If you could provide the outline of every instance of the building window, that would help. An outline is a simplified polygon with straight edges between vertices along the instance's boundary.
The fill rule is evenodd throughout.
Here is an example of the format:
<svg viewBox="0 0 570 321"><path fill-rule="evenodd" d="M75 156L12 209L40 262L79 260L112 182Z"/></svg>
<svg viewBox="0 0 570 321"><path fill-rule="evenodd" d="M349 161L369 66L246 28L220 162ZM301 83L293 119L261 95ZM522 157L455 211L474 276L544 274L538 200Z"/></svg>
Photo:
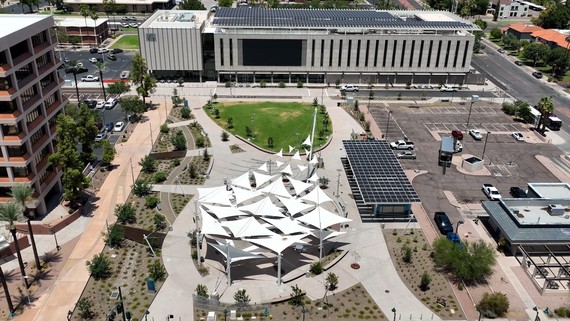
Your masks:
<svg viewBox="0 0 570 321"><path fill-rule="evenodd" d="M36 144L45 134L45 130L43 126L42 127L31 135L30 139L32 146Z"/></svg>
<svg viewBox="0 0 570 321"><path fill-rule="evenodd" d="M464 49L464 51L462 63L462 68L465 68L466 64L467 56L469 48L469 41L466 41Z"/></svg>
<svg viewBox="0 0 570 321"><path fill-rule="evenodd" d="M44 101L44 104L46 109L50 107L52 105L58 101L59 101L59 97L57 92L55 92Z"/></svg>
<svg viewBox="0 0 570 321"><path fill-rule="evenodd" d="M12 168L14 176L17 177L26 177L32 173L31 167L29 163L26 167L14 167Z"/></svg>
<svg viewBox="0 0 570 321"><path fill-rule="evenodd" d="M440 57L441 53L442 45L443 40L442 42L440 39L437 52L436 60L436 64L435 67L438 68L439 66Z"/></svg>
<svg viewBox="0 0 570 321"><path fill-rule="evenodd" d="M35 158L35 162L36 166L46 157L50 154L49 145L49 144L43 148L40 152L36 154ZM39 170L38 168L37 170Z"/></svg>
<svg viewBox="0 0 570 321"><path fill-rule="evenodd" d="M49 165L46 169L40 176L39 180L40 184L43 184L49 176L54 170L54 167L51 165Z"/></svg>
<svg viewBox="0 0 570 321"><path fill-rule="evenodd" d="M20 157L24 156L27 152L27 150L25 146L8 146L6 147L8 154L8 156L11 157Z"/></svg>
<svg viewBox="0 0 570 321"><path fill-rule="evenodd" d="M458 57L459 53L460 45L460 41L457 41L456 44L456 48L454 58L453 64L453 68L456 68L457 64Z"/></svg>
<svg viewBox="0 0 570 321"><path fill-rule="evenodd" d="M22 105L26 104L29 100L33 98L38 93L37 90L36 85L32 85L31 87L22 92L21 96L20 96L22 100Z"/></svg>
<svg viewBox="0 0 570 321"><path fill-rule="evenodd" d="M369 54L370 46L370 40L367 40L366 48L365 59L365 67L368 67Z"/></svg>
<svg viewBox="0 0 570 321"><path fill-rule="evenodd" d="M21 42L11 47L10 48L10 52L13 60L20 56L24 54L29 53L28 43L27 40L25 40Z"/></svg>
<svg viewBox="0 0 570 321"><path fill-rule="evenodd" d="M424 40L422 40L420 44L419 57L417 67L421 67L422 60L423 56L424 42Z"/></svg>
<svg viewBox="0 0 570 321"><path fill-rule="evenodd" d="M358 40L357 45L356 62L356 67L359 67L360 54L361 40Z"/></svg>
<svg viewBox="0 0 570 321"><path fill-rule="evenodd" d="M3 65L7 64L8 63L6 55L6 51L5 50L1 50L3 51L0 51L0 66Z"/></svg>
<svg viewBox="0 0 570 321"><path fill-rule="evenodd" d="M413 64L413 61L415 49L415 40L413 40L412 43L410 54L409 65L410 69L411 68Z"/></svg>
<svg viewBox="0 0 570 321"><path fill-rule="evenodd" d="M341 67L342 58L343 40L340 40L339 44L338 61L338 67Z"/></svg>
<svg viewBox="0 0 570 321"><path fill-rule="evenodd" d="M329 67L332 67L333 61L333 54L334 40L330 40L329 55Z"/></svg>
<svg viewBox="0 0 570 321"><path fill-rule="evenodd" d="M41 110L41 106L38 106L35 108L30 112L26 115L26 124L29 125L39 117L42 115Z"/></svg>
<svg viewBox="0 0 570 321"><path fill-rule="evenodd" d="M2 178L6 178L10 177L8 175L7 168L5 167L0 167L0 177Z"/></svg>
<svg viewBox="0 0 570 321"><path fill-rule="evenodd" d="M230 66L233 66L233 39L229 39L229 49L230 57L229 55L230 62Z"/></svg>
<svg viewBox="0 0 570 321"><path fill-rule="evenodd" d="M448 67L449 55L451 48L451 43L453 42L449 41L448 41L446 53L445 55L444 68L446 68Z"/></svg>
<svg viewBox="0 0 570 321"><path fill-rule="evenodd" d="M11 87L12 89L12 84L11 77L9 76L4 78L2 77L0 77L0 90L9 90Z"/></svg>
<svg viewBox="0 0 570 321"><path fill-rule="evenodd" d="M383 63L382 67L386 67L387 53L388 44L388 40L385 40L384 47L383 59Z"/></svg>
<svg viewBox="0 0 570 321"><path fill-rule="evenodd" d="M61 111L59 112L52 117L50 117L48 121L48 125L50 128L55 127L57 123L57 119L56 119L61 113Z"/></svg>
<svg viewBox="0 0 570 321"><path fill-rule="evenodd" d="M325 41L323 38L321 41L320 59L320 67L323 67L324 61L324 51Z"/></svg>
<svg viewBox="0 0 570 321"><path fill-rule="evenodd" d="M38 69L40 69L46 65L47 64L51 62L51 54L52 53L48 52L47 53L43 55L36 59L36 61Z"/></svg>
<svg viewBox="0 0 570 321"><path fill-rule="evenodd" d="M220 39L220 62L221 66L224 66L224 43L223 39Z"/></svg>
<svg viewBox="0 0 570 321"><path fill-rule="evenodd" d="M1 125L3 134L5 136L15 136L19 135L22 131L22 129L20 123L15 124L17 125L11 125L3 124Z"/></svg>
<svg viewBox="0 0 570 321"><path fill-rule="evenodd" d="M45 30L33 36L32 37L32 44L34 47L38 47L36 46L46 43L48 40L47 33Z"/></svg>
<svg viewBox="0 0 570 321"><path fill-rule="evenodd" d="M24 79L29 76L33 74L33 70L32 63L27 64L29 65L24 66L15 72L16 78L18 82L22 81Z"/></svg>
<svg viewBox="0 0 570 321"><path fill-rule="evenodd" d="M44 77L45 78L41 79L40 84L42 89L46 88L46 87L55 82L55 79L53 73L51 73Z"/></svg>
<svg viewBox="0 0 570 321"><path fill-rule="evenodd" d="M395 67L396 56L397 46L397 40L394 40L392 52L392 56L391 65L392 68Z"/></svg>
<svg viewBox="0 0 570 321"><path fill-rule="evenodd" d="M17 105L15 101L5 102L0 101L0 113L5 114L10 114L16 111L17 109Z"/></svg>
<svg viewBox="0 0 570 321"><path fill-rule="evenodd" d="M400 64L401 69L404 65L405 57L406 46L407 42L405 39L403 42L401 57Z"/></svg>
<svg viewBox="0 0 570 321"><path fill-rule="evenodd" d="M433 40L430 40L430 43L428 53L428 58L426 67L430 67L431 60L433 47Z"/></svg>
<svg viewBox="0 0 570 321"><path fill-rule="evenodd" d="M352 40L349 40L348 45L347 63L347 67L350 67L351 59Z"/></svg>
<svg viewBox="0 0 570 321"><path fill-rule="evenodd" d="M314 38L312 41L312 50L311 63L311 67L314 67L315 55L315 45L316 41Z"/></svg>

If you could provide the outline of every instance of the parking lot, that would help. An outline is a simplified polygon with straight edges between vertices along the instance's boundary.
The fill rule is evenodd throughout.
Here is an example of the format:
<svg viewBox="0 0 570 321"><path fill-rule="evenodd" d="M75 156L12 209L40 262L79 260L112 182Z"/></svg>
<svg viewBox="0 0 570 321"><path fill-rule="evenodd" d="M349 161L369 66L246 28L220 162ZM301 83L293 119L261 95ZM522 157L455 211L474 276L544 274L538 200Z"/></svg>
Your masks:
<svg viewBox="0 0 570 321"><path fill-rule="evenodd" d="M60 51L62 58L66 58L71 60L75 60L82 63L83 65L88 71L77 76L79 81L79 79L84 76L89 75L99 76L99 73L92 62L89 61L89 58L104 58L105 68L103 75L103 80L119 80L120 78L121 71L126 70L130 70L131 61L134 56L134 52L126 52L114 54L118 60L114 61L110 60L103 54L90 54L87 50L77 51L64 51ZM73 80L73 73L66 74L64 69L60 69L59 72L60 76L66 80Z"/></svg>
<svg viewBox="0 0 570 321"><path fill-rule="evenodd" d="M480 141L474 140L466 131L468 109L458 104L450 107L421 107L421 112L416 108L405 106L394 106L374 108L370 111L377 124L385 134L388 126L388 140L392 141L406 137L415 143L416 160L400 160L405 169L425 170L429 173L414 178L413 185L421 199L423 204L429 215L441 210L447 212L453 221L463 219L458 210L449 203L443 191L451 191L459 202L468 203L476 203L487 199L481 190L482 183L490 183L497 187L504 197L508 197L508 191L511 186L518 186L526 189L526 182L557 182L556 178L534 157L539 154L555 159L559 158L560 152L555 146L546 144L534 144L516 141L511 135L513 131L519 131L526 135L534 135L522 124L515 122L508 116L501 112L499 105L493 105L480 103L476 111L472 110L469 128L479 129L484 135L488 132L492 133ZM443 175L443 168L438 165L439 142L430 131L443 135L450 136L453 129L464 130L463 151L457 155L467 154L484 157L485 166L491 174L490 176L477 176L460 173L453 164Z"/></svg>

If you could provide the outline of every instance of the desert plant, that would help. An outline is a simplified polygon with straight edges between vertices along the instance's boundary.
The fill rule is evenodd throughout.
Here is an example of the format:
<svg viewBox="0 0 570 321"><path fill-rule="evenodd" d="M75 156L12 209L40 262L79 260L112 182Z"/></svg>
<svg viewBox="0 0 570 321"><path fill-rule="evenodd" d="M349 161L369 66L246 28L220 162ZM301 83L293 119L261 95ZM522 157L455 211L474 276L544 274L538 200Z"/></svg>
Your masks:
<svg viewBox="0 0 570 321"><path fill-rule="evenodd" d="M319 261L315 262L310 265L310 272L315 275L320 275L323 271L323 266L321 262Z"/></svg>
<svg viewBox="0 0 570 321"><path fill-rule="evenodd" d="M509 308L509 300L505 294L498 292L493 293L484 293L483 297L479 303L477 307L483 316L487 318L493 318L500 317L504 316L507 312Z"/></svg>
<svg viewBox="0 0 570 321"><path fill-rule="evenodd" d="M209 295L208 294L208 290L207 286L206 286L202 284L198 284L195 289L196 293L196 295L202 297L206 297L206 299Z"/></svg>
<svg viewBox="0 0 570 321"><path fill-rule="evenodd" d="M427 271L422 274L422 275L420 283L420 289L425 292L426 291L430 288L429 287L431 281L431 277L428 273Z"/></svg>
<svg viewBox="0 0 570 321"><path fill-rule="evenodd" d="M329 187L328 186L328 185L330 181L327 177L323 176L321 177L320 177L318 181L319 181L319 185L323 188Z"/></svg>
<svg viewBox="0 0 570 321"><path fill-rule="evenodd" d="M93 304L90 300L89 298L84 297L80 299L79 299L77 303L77 307L79 311L79 316L83 319L92 319L95 315L95 314L92 309L93 308Z"/></svg>
<svg viewBox="0 0 570 321"><path fill-rule="evenodd" d="M180 114L183 119L189 119L191 115L191 112L189 108L185 107L184 107L180 110Z"/></svg>
<svg viewBox="0 0 570 321"><path fill-rule="evenodd" d="M153 182L157 184L159 184L163 182L167 179L167 177L166 173L162 172L156 172L153 176Z"/></svg>
<svg viewBox="0 0 570 321"><path fill-rule="evenodd" d="M206 162L208 162L210 158L210 156L207 149L204 149L203 154L203 160Z"/></svg>
<svg viewBox="0 0 570 321"><path fill-rule="evenodd" d="M304 294L302 290L296 285L295 285L291 287L292 291L290 295L291 298L288 303L296 307L303 305L304 299Z"/></svg>
<svg viewBox="0 0 570 321"><path fill-rule="evenodd" d="M146 155L139 163L142 167L142 169L141 169L144 173L148 174L152 173L156 171L157 162L156 161L152 156L148 155Z"/></svg>
<svg viewBox="0 0 570 321"><path fill-rule="evenodd" d="M260 83L260 87L262 88L266 88L266 81L265 80L261 80Z"/></svg>
<svg viewBox="0 0 570 321"><path fill-rule="evenodd" d="M190 164L188 170L188 171L190 178L194 179L197 178L197 173L196 166L194 164Z"/></svg>
<svg viewBox="0 0 570 321"><path fill-rule="evenodd" d="M316 96L313 100L313 106L318 106L318 99Z"/></svg>
<svg viewBox="0 0 570 321"><path fill-rule="evenodd" d="M278 85L279 88L285 88L285 82L284 81L280 81Z"/></svg>
<svg viewBox="0 0 570 321"><path fill-rule="evenodd" d="M338 288L338 276L334 273L330 272L332 273L328 273L326 279L326 286L328 290L333 291Z"/></svg>
<svg viewBox="0 0 570 321"><path fill-rule="evenodd" d="M151 186L150 185L146 180L142 179L137 179L133 187L133 192L136 196L141 197L145 196L149 194L151 190Z"/></svg>
<svg viewBox="0 0 570 321"><path fill-rule="evenodd" d="M167 124L165 123L161 125L160 128L160 132L166 134L170 131L170 130Z"/></svg>
<svg viewBox="0 0 570 321"><path fill-rule="evenodd" d="M218 108L214 108L212 112L213 116L217 119L221 118L220 117L220 110Z"/></svg>
<svg viewBox="0 0 570 321"><path fill-rule="evenodd" d="M166 220L164 216L158 213L156 213L153 218L153 222L156 230L163 230L165 227L166 229Z"/></svg>
<svg viewBox="0 0 570 321"><path fill-rule="evenodd" d="M297 88L303 88L304 84L300 79L297 83Z"/></svg>
<svg viewBox="0 0 570 321"><path fill-rule="evenodd" d="M111 263L108 257L105 254L101 253L95 255L92 260L86 262L86 264L92 277L96 280L106 279L112 275Z"/></svg>
<svg viewBox="0 0 570 321"><path fill-rule="evenodd" d="M105 239L106 244L111 247L121 247L125 237L124 232L124 230L122 226L115 224L113 224L109 229Z"/></svg>
<svg viewBox="0 0 570 321"><path fill-rule="evenodd" d="M205 140L204 138L200 136L201 137L196 138L195 143L197 147L201 148L205 146Z"/></svg>
<svg viewBox="0 0 570 321"><path fill-rule="evenodd" d="M164 267L158 259L150 263L148 267L149 271L149 277L154 280L163 280L166 274L166 271Z"/></svg>
<svg viewBox="0 0 570 321"><path fill-rule="evenodd" d="M221 136L221 140L225 142L229 140L229 135L226 131L222 131Z"/></svg>
<svg viewBox="0 0 570 321"><path fill-rule="evenodd" d="M176 134L171 137L171 142L174 147L174 150L185 150L186 148L186 139L182 131L177 131Z"/></svg>
<svg viewBox="0 0 570 321"><path fill-rule="evenodd" d="M233 119L234 118L231 117L227 118L227 127L228 129L232 129L233 127Z"/></svg>
<svg viewBox="0 0 570 321"><path fill-rule="evenodd" d="M492 246L482 241L471 243L465 242L461 248L443 237L435 240L433 244L433 258L436 265L452 272L460 279L468 283L482 280L493 273L493 267L496 263L495 250Z"/></svg>
<svg viewBox="0 0 570 321"><path fill-rule="evenodd" d="M353 106L355 111L359 111L359 101L357 100L354 101L354 106Z"/></svg>
<svg viewBox="0 0 570 321"><path fill-rule="evenodd" d="M234 295L234 299L237 306L245 306L250 302L250 298L247 294L245 289L239 289Z"/></svg>
<svg viewBox="0 0 570 321"><path fill-rule="evenodd" d="M135 208L133 207L131 203L127 203L123 204L117 204L115 208L115 214L117 217L117 221L121 224L131 224L136 222Z"/></svg>
<svg viewBox="0 0 570 321"><path fill-rule="evenodd" d="M145 199L145 206L148 208L152 209L156 207L157 206L159 201L157 197L153 195L149 196Z"/></svg>
<svg viewBox="0 0 570 321"><path fill-rule="evenodd" d="M411 263L412 261L413 252L411 247L407 245L404 245L402 248L403 255L402 256L402 260L406 263Z"/></svg>

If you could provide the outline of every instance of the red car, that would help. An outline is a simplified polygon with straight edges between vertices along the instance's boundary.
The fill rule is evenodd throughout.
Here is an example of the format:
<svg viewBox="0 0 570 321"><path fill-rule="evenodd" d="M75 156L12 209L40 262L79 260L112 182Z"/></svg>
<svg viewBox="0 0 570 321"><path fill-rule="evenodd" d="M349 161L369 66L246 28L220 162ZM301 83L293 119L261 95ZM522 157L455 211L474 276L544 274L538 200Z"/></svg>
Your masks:
<svg viewBox="0 0 570 321"><path fill-rule="evenodd" d="M452 136L458 140L463 140L463 135L462 131L458 130L453 130L451 134L452 134Z"/></svg>

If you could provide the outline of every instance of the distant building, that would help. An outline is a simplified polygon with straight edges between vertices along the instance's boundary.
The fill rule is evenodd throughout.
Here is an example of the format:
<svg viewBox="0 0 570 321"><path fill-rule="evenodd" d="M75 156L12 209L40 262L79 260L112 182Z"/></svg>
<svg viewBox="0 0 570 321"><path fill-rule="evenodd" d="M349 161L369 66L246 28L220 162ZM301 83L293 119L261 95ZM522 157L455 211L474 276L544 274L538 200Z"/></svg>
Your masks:
<svg viewBox="0 0 570 321"><path fill-rule="evenodd" d="M115 4L120 5L124 5L126 12L141 13L151 13L158 9L171 9L175 4L174 0L115 0ZM105 7L101 0L63 0L66 7L71 7L72 11L79 12L79 7L83 4L87 4L91 6L95 6L97 12L105 12Z"/></svg>
<svg viewBox="0 0 570 321"><path fill-rule="evenodd" d="M531 35L534 41L537 42L548 45L552 49L559 47L561 47L565 49L569 49L570 43L566 39L570 36L566 33L561 32L563 31L552 29L545 29L534 31Z"/></svg>
<svg viewBox="0 0 570 321"><path fill-rule="evenodd" d="M46 214L46 200L62 191L60 179L62 171L48 162L48 156L55 152L56 126L56 117L63 112L67 98L61 94L62 79L57 75L57 68L60 63L54 52L57 42L52 30L54 23L52 16L40 15L0 15L0 90L0 202L10 201L10 187L16 183L30 184L35 192L32 206L38 214Z"/></svg>
<svg viewBox="0 0 570 321"><path fill-rule="evenodd" d="M57 32L60 35L66 35L62 39L58 39L60 43L70 43L69 38L72 37L76 37L80 40L79 44L88 45L99 45L106 39L109 37L109 29L108 20L104 18L100 18L96 20L90 18L76 17L67 17L63 18L59 17L55 17L55 24L57 28L62 30Z"/></svg>
<svg viewBox="0 0 570 321"><path fill-rule="evenodd" d="M271 83L285 82L290 83L334 83L338 80L344 83L371 83L390 84L394 83L457 84L467 83L475 38L471 31L481 30L472 23L448 12L440 11L383 11L363 10L264 8L241 6L237 8L219 8L215 13L206 11L157 11L139 27L141 53L147 62L149 70L158 78L173 78L183 77L192 81L208 81L248 83L256 83L262 80Z"/></svg>
<svg viewBox="0 0 570 321"><path fill-rule="evenodd" d="M498 19L506 19L516 17L523 17L527 16L529 7L524 1L520 2L515 0L516 1L510 0L498 0L498 7L496 1L490 1L489 5L493 8L488 10L488 13L493 13L498 9L498 16L497 14Z"/></svg>
<svg viewBox="0 0 570 321"><path fill-rule="evenodd" d="M507 27L506 32L512 35L519 40L526 40L530 42L533 42L532 32L544 30L542 27L537 26L527 23L519 22L521 23L516 23L512 24Z"/></svg>

